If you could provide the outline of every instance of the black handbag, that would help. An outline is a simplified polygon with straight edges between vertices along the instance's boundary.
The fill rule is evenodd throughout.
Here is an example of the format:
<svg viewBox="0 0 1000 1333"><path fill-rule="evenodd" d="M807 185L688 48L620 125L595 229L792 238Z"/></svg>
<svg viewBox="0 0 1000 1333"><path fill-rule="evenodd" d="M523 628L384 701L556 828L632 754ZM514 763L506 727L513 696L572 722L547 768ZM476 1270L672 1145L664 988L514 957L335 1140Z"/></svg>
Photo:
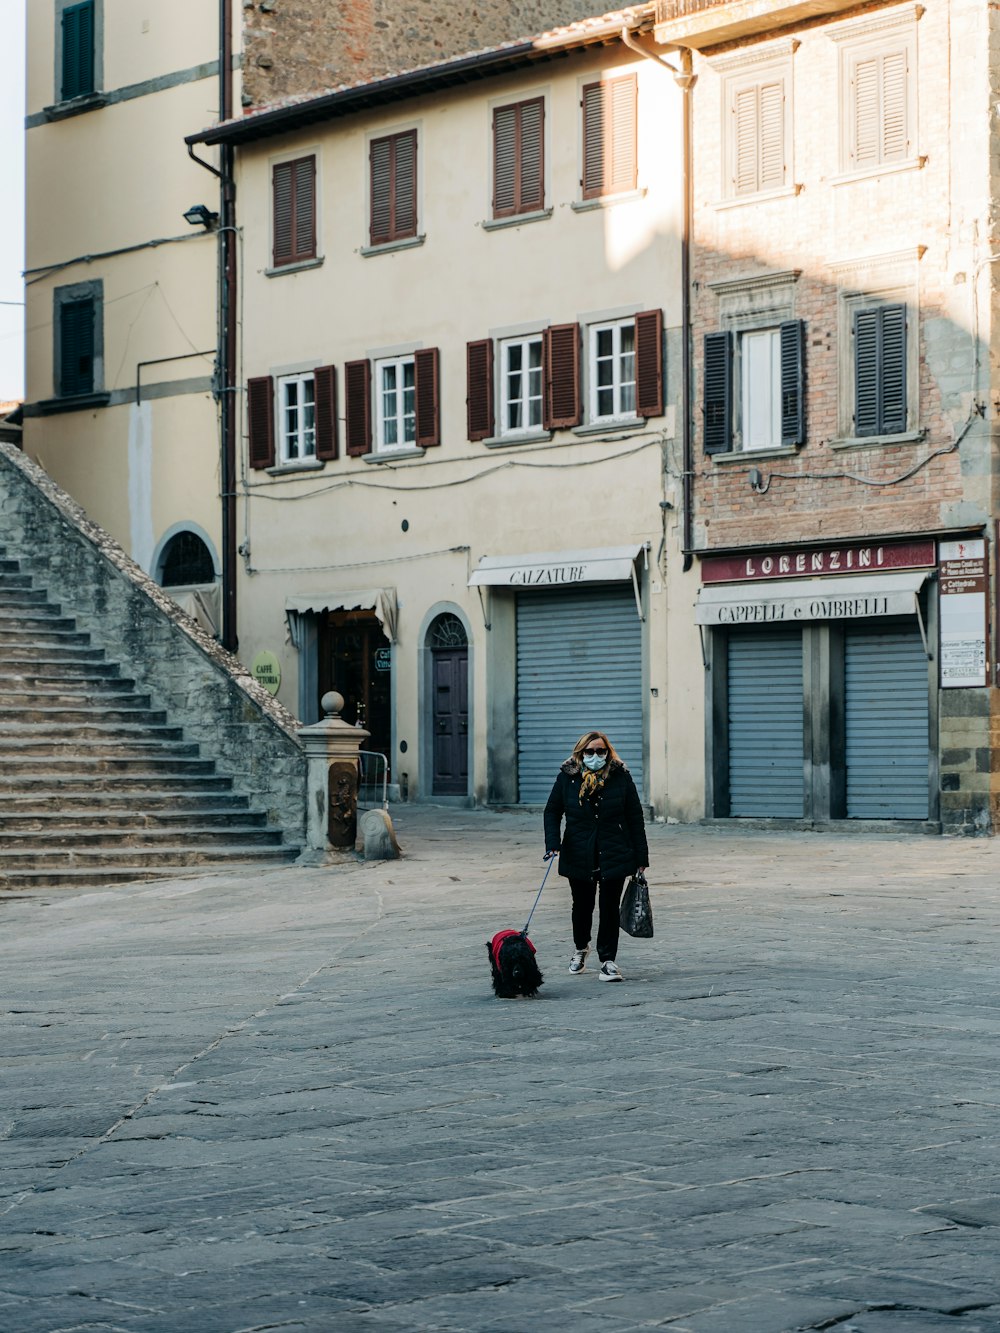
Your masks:
<svg viewBox="0 0 1000 1333"><path fill-rule="evenodd" d="M644 873L640 870L633 875L626 886L620 908L620 926L631 936L641 938L652 938L654 933L652 913L648 886Z"/></svg>

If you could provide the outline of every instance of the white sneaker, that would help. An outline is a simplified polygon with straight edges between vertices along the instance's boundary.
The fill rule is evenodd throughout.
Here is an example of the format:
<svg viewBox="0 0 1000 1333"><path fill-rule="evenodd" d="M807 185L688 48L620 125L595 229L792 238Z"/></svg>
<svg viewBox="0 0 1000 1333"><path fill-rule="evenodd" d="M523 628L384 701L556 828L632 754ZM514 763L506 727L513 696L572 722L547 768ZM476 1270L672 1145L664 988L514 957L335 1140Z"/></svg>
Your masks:
<svg viewBox="0 0 1000 1333"><path fill-rule="evenodd" d="M598 976L599 980L605 982L622 982L624 978L615 961L611 960L607 960L601 966Z"/></svg>
<svg viewBox="0 0 1000 1333"><path fill-rule="evenodd" d="M576 950L573 955L568 969L571 974L581 974L585 969L586 959L590 951L589 945L581 949Z"/></svg>

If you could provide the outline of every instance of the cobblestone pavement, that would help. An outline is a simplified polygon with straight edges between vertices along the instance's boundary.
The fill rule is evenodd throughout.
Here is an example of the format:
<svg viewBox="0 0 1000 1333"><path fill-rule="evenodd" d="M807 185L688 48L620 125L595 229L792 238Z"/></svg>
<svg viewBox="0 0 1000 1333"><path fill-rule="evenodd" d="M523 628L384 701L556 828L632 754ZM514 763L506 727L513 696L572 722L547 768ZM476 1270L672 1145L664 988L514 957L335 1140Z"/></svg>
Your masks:
<svg viewBox="0 0 1000 1333"><path fill-rule="evenodd" d="M5 1333L208 1333L444 1330L549 1333L666 1327L678 1333L774 1333L815 1328L851 1333L1000 1333L1000 1192L998 1161L998 842L652 828L654 941L622 941L623 985L599 985L595 968L570 978L567 891L552 875L531 930L547 980L537 1001L493 999L483 943L497 928L522 925L542 873L538 816L402 807L395 815L405 861L328 870L256 869L98 891L39 892L0 900L0 962L5 1008L0 1145L0 1332Z"/></svg>

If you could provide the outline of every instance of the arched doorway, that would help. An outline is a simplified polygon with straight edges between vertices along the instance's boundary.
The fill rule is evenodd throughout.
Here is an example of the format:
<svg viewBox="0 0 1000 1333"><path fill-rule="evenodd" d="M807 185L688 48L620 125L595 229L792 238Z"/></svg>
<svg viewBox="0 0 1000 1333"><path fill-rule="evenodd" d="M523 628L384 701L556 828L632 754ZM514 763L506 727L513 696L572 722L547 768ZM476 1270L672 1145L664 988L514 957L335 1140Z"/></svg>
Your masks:
<svg viewBox="0 0 1000 1333"><path fill-rule="evenodd" d="M427 644L431 656L432 686L431 724L433 737L432 795L467 795L469 775L468 760L468 639L462 621L453 613L445 612L435 618L428 629Z"/></svg>

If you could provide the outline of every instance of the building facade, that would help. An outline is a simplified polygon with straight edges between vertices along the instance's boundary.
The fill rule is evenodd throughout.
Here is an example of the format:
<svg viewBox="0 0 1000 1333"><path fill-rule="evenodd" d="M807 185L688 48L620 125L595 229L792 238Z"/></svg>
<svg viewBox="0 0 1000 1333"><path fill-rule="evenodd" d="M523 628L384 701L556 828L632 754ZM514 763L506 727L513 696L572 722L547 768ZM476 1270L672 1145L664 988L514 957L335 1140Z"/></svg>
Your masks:
<svg viewBox="0 0 1000 1333"><path fill-rule="evenodd" d="M991 636L995 533L993 340L995 189L991 174L991 15L977 3L822 4L700 5L660 0L656 37L695 50L691 348L695 363L695 527L700 585L697 610L706 652L706 806L709 816L780 819L824 825L878 820L949 831L989 831L997 820L994 662Z"/></svg>
<svg viewBox="0 0 1000 1333"><path fill-rule="evenodd" d="M393 784L410 798L511 803L544 801L559 764L583 729L606 727L657 814L696 818L702 810L701 663L676 533L682 470L677 404L680 370L683 93L648 44L646 12L635 12L571 26L538 40L251 114L192 137L200 152L226 143L234 148L243 242L241 379L246 387L240 589L242 654L278 659L282 698L305 719L316 716L322 693L336 688L389 760Z"/></svg>

